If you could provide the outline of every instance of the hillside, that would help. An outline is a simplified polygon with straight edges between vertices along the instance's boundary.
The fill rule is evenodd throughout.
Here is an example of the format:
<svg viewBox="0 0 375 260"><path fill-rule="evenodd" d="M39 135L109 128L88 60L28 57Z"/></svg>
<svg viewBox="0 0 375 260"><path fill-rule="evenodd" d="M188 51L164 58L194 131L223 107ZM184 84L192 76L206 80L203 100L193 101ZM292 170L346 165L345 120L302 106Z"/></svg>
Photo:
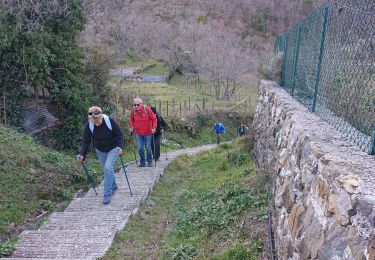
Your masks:
<svg viewBox="0 0 375 260"><path fill-rule="evenodd" d="M87 25L79 40L82 46L99 49L114 59L117 59L132 51L149 57L153 57L164 61L168 66L171 72L196 73L209 75L213 72L209 65L215 63L214 57L228 74L232 74L234 64L239 64L234 69L243 74L248 73L255 73L263 54L271 50L276 36L304 17L316 6L322 2L321 0L297 0L293 1L283 0L235 0L231 1L223 0L211 0L207 1L197 0L167 1L161 0L115 1L106 0L95 3L91 3L86 6Z"/></svg>
<svg viewBox="0 0 375 260"><path fill-rule="evenodd" d="M38 226L38 222L43 220L42 216L47 215L49 211L56 210L63 208L66 202L70 200L78 189L86 187L85 181L80 168L73 155L68 155L60 153L37 144L32 138L26 135L18 133L0 124L0 191L0 242L3 242L11 236L15 235L21 231L26 227L30 228Z"/></svg>

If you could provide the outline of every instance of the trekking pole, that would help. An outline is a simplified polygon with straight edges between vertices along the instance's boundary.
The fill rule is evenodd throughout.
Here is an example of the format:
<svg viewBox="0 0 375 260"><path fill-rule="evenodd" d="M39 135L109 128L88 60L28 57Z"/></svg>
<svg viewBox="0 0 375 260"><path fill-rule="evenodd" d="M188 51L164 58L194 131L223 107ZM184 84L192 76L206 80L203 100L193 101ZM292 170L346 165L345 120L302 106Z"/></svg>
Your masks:
<svg viewBox="0 0 375 260"><path fill-rule="evenodd" d="M92 177L89 173L87 169L87 168L83 162L82 165L87 176L87 181L91 186L93 189L96 195L97 197L98 195L98 194L96 190L95 183Z"/></svg>
<svg viewBox="0 0 375 260"><path fill-rule="evenodd" d="M154 153L155 168L156 166L156 161L155 157L156 153L155 138L155 134L153 133L152 135L154 152L153 155Z"/></svg>
<svg viewBox="0 0 375 260"><path fill-rule="evenodd" d="M168 154L166 145L165 143L165 148L166 160L168 160ZM162 135L164 135L164 132L162 132ZM166 144L166 140L167 140L165 137L165 142Z"/></svg>
<svg viewBox="0 0 375 260"><path fill-rule="evenodd" d="M133 138L135 142L135 145L133 151L134 155L134 159L137 165L138 161L137 163L136 149L137 144L135 134L134 133L130 134L133 135L134 138Z"/></svg>
<svg viewBox="0 0 375 260"><path fill-rule="evenodd" d="M120 154L119 158L120 156L120 159L124 173L125 179L127 182L129 188L130 194L130 196L133 196L132 192L128 178L126 171L124 162L122 157Z"/></svg>
<svg viewBox="0 0 375 260"><path fill-rule="evenodd" d="M98 195L98 194L95 187L95 183L92 177L89 173L86 166L85 166L84 162L80 163L82 164L84 171L86 175L87 182L89 187L91 186L93 189L96 195L97 197ZM81 155L77 155L77 159L79 160L79 156Z"/></svg>

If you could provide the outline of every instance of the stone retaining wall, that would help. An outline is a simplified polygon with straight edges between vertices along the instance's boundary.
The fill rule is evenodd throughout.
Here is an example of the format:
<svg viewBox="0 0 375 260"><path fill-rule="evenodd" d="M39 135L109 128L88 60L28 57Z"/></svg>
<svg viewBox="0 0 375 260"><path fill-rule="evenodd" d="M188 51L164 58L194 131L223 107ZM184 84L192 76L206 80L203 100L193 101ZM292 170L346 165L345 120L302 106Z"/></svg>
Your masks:
<svg viewBox="0 0 375 260"><path fill-rule="evenodd" d="M296 101L274 82L268 81L261 81L259 89L260 93L254 115L253 127L256 141L254 153L258 162L261 167L270 167L274 173L275 178L274 195L274 204L275 208L273 225L276 253L280 259L375 259L375 160L357 147L345 141L345 137L316 115L310 112L301 104Z"/></svg>

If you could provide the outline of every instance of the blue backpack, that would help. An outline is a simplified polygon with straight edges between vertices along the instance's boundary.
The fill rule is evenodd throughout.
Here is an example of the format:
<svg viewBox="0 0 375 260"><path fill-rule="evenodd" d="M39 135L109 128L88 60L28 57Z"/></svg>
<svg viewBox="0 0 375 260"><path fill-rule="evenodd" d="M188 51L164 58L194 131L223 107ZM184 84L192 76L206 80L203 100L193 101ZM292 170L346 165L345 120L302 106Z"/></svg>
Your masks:
<svg viewBox="0 0 375 260"><path fill-rule="evenodd" d="M108 128L112 131L112 126L110 120L108 116L104 114L102 114L105 122ZM94 125L90 120L89 123L89 128L92 134L94 131Z"/></svg>

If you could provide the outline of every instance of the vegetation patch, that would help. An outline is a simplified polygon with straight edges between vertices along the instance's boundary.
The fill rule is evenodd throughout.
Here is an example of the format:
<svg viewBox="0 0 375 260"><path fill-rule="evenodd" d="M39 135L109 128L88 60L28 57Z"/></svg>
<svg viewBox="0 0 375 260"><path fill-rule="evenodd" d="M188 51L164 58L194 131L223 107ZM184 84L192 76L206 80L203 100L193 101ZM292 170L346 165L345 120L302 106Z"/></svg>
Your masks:
<svg viewBox="0 0 375 260"><path fill-rule="evenodd" d="M115 239L115 243L103 259L132 259L137 258L156 259L269 259L267 235L267 174L263 171L256 169L250 156L246 157L244 151L238 147L243 147L244 139L240 138L237 143L223 144L214 150L193 156L182 155L170 164L159 183L155 187L150 196L141 207L137 214L132 216L125 230L119 232ZM228 153L237 154L234 158L239 158L240 163L229 161ZM217 162L226 162L226 167L219 167Z"/></svg>
<svg viewBox="0 0 375 260"><path fill-rule="evenodd" d="M55 210L62 210L71 200L78 189L86 189L86 180L82 170L73 155L69 155L57 152L37 144L32 138L26 135L18 133L0 125L0 191L0 244L0 256L7 254L14 243L15 239L7 240L16 235L27 227L29 229L36 228L41 225L46 215ZM97 167L96 163L92 162L90 165L91 173L98 179L101 174Z"/></svg>

